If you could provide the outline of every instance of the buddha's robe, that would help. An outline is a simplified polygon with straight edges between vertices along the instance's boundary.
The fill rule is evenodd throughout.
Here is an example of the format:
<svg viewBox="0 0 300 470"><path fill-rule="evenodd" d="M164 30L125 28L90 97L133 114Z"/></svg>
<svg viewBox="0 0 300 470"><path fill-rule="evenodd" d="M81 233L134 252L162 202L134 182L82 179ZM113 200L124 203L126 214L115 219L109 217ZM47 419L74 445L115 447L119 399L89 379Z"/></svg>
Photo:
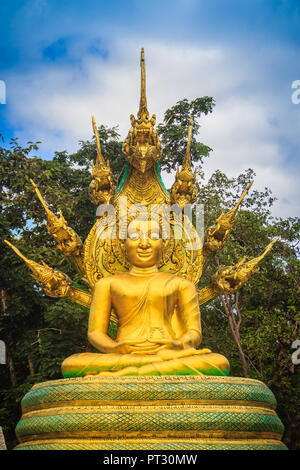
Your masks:
<svg viewBox="0 0 300 470"><path fill-rule="evenodd" d="M229 369L229 364L226 358L207 349L198 350L182 344L182 349L174 349L172 341L179 339L188 332L192 332L193 337L197 338L195 346L201 343L201 324L197 290L192 282L167 273L160 272L147 277L140 277L127 273L119 274L102 279L96 284L91 307L89 322L89 339L94 332L106 333L112 308L118 317L118 327L117 342L125 341L127 345L127 353L84 353L72 355L63 362L62 369L64 377L71 377L91 375L109 376L132 375L228 375Z"/></svg>

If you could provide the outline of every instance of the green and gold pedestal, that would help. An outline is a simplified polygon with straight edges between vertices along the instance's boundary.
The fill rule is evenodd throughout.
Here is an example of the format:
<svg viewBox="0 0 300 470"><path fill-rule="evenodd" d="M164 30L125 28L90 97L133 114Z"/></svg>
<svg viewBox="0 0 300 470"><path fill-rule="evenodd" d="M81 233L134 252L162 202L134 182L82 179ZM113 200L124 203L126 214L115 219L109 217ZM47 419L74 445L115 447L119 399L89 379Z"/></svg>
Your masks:
<svg viewBox="0 0 300 470"><path fill-rule="evenodd" d="M147 376L142 377L92 377L56 380L35 385L25 396L22 401L22 417L15 430L20 443L15 449L38 450L211 450L258 450L282 450L287 448L281 441L283 426L275 411L276 401L271 391L261 382L249 379L228 377L200 376Z"/></svg>

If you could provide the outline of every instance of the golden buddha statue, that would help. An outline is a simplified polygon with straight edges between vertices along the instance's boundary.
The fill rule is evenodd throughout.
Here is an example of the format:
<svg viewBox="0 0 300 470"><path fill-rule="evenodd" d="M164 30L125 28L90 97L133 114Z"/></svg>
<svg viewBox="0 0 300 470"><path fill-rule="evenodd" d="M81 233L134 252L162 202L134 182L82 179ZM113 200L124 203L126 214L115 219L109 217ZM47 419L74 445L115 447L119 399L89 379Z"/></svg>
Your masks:
<svg viewBox="0 0 300 470"><path fill-rule="evenodd" d="M62 362L63 379L35 385L22 400L23 414L16 430L20 449L128 449L282 449L286 447L280 442L283 427L274 410L275 399L265 385L251 379L229 377L229 364L226 358L207 349L197 349L202 339L200 307L220 295L231 295L246 282L277 240L272 240L261 255L248 261L244 258L232 266L221 266L204 287L200 283L204 270L213 257L225 244L232 228L238 209L251 186L251 181L234 207L218 217L213 226L207 228L202 241L195 227L185 214L185 207L195 202L197 186L190 153L193 125L192 115L187 136L186 154L169 193L164 186L160 174L159 164L161 146L155 126L155 114L151 119L147 108L144 49L141 53L141 94L137 119L131 114L131 128L122 148L127 160L117 189L109 161L104 159L95 120L92 116L98 156L92 167L89 197L97 207L95 223L83 242L60 213L59 217L47 206L37 185L32 181L34 189L46 212L48 233L54 238L57 248L72 261L81 279L76 283L66 274L27 258L11 242L5 241L24 261L48 296L67 299L84 307L89 311L88 340L99 351L74 354ZM133 220L137 206L146 210Z"/></svg>
<svg viewBox="0 0 300 470"><path fill-rule="evenodd" d="M207 349L195 350L202 340L199 305L197 290L192 282L166 272L160 272L157 267L162 255L164 245L157 222L137 219L129 225L127 238L124 243L127 257L131 267L129 271L106 277L96 282L91 305L88 332L89 342L102 353L83 353L73 355L65 360L62 365L63 376L68 377L92 375L177 375L229 375L229 364L226 358ZM112 308L118 317L118 332L116 341L112 340L107 333Z"/></svg>

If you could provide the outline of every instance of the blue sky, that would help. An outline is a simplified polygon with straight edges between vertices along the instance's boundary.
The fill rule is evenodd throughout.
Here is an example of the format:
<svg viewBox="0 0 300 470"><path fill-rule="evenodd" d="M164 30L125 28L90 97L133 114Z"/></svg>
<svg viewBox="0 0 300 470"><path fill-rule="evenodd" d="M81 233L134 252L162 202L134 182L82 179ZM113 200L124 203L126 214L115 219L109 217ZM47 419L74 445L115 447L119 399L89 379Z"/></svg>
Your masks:
<svg viewBox="0 0 300 470"><path fill-rule="evenodd" d="M260 189L269 186L278 198L274 211L275 215L288 216L298 215L299 186L300 104L292 104L292 82L300 79L300 1L254 0L196 0L112 1L0 0L0 80L5 80L7 92L6 104L0 104L0 133L4 134L6 144L10 137L19 137L21 142L41 140L40 155L50 159L55 150L75 151L78 147L78 141L91 138L91 114L95 115L98 124L113 125L119 124L122 138L130 128L129 114L137 112L139 93L139 54L141 46L145 48L147 75L147 91L149 112L156 113L159 122L165 110L184 97L191 99L206 95L215 97L216 105L213 114L203 118L199 138L215 150L203 167L208 177L217 167L233 177L251 166L257 173L255 186Z"/></svg>

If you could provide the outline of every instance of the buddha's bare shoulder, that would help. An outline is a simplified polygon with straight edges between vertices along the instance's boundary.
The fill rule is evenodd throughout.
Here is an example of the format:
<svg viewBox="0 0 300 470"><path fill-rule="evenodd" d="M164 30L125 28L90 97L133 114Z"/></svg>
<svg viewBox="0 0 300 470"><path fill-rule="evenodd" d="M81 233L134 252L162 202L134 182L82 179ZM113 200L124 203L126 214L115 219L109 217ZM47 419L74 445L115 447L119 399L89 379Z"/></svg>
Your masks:
<svg viewBox="0 0 300 470"><path fill-rule="evenodd" d="M110 285L115 281L122 280L120 279L130 278L130 274L127 272L120 272L113 275L107 276L102 278L95 283L95 287L99 287L98 286L102 287Z"/></svg>
<svg viewBox="0 0 300 470"><path fill-rule="evenodd" d="M104 287L110 285L111 280L111 276L107 276L102 278L95 282L94 289L97 289L101 287L103 288Z"/></svg>
<svg viewBox="0 0 300 470"><path fill-rule="evenodd" d="M188 287L192 288L196 288L193 282L191 282L191 281L179 276L177 276L171 273L165 272L160 271L159 274L158 280L163 279L166 281L174 282L176 284L182 287L183 288Z"/></svg>

